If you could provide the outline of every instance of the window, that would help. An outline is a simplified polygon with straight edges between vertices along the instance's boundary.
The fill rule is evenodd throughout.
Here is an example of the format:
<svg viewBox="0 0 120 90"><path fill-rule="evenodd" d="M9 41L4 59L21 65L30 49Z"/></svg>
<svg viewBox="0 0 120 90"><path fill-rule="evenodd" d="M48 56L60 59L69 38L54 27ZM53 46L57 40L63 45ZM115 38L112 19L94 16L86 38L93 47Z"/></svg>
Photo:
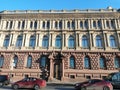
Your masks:
<svg viewBox="0 0 120 90"><path fill-rule="evenodd" d="M108 29L109 27L109 21L106 21L106 25Z"/></svg>
<svg viewBox="0 0 120 90"><path fill-rule="evenodd" d="M6 47L10 46L9 45L10 36L8 34L5 38L3 46Z"/></svg>
<svg viewBox="0 0 120 90"><path fill-rule="evenodd" d="M16 44L16 47L21 47L22 45L22 39L23 37L22 36L18 36Z"/></svg>
<svg viewBox="0 0 120 90"><path fill-rule="evenodd" d="M25 21L23 21L22 24L22 29L26 28L25 27Z"/></svg>
<svg viewBox="0 0 120 90"><path fill-rule="evenodd" d="M19 20L18 25L18 29L20 29L21 22Z"/></svg>
<svg viewBox="0 0 120 90"><path fill-rule="evenodd" d="M59 28L62 29L62 21L60 21L59 24Z"/></svg>
<svg viewBox="0 0 120 90"><path fill-rule="evenodd" d="M90 61L89 57L86 56L84 59L84 68L87 69L91 69Z"/></svg>
<svg viewBox="0 0 120 90"><path fill-rule="evenodd" d="M96 36L96 47L97 47L101 48L102 46L102 40L100 36Z"/></svg>
<svg viewBox="0 0 120 90"><path fill-rule="evenodd" d="M100 57L99 61L100 65L100 69L106 69L106 62L104 57Z"/></svg>
<svg viewBox="0 0 120 90"><path fill-rule="evenodd" d="M16 55L14 58L14 63L13 61L14 65L14 68L18 67L17 66L18 61L18 57Z"/></svg>
<svg viewBox="0 0 120 90"><path fill-rule="evenodd" d="M4 57L2 56L0 56L0 68L4 67L3 66L4 61Z"/></svg>
<svg viewBox="0 0 120 90"><path fill-rule="evenodd" d="M115 57L114 63L115 67L116 68L120 68L120 61L119 57Z"/></svg>
<svg viewBox="0 0 120 90"><path fill-rule="evenodd" d="M30 56L28 56L27 63L27 68L31 68L32 66L32 57Z"/></svg>
<svg viewBox="0 0 120 90"><path fill-rule="evenodd" d="M45 28L45 21L43 21L42 27Z"/></svg>
<svg viewBox="0 0 120 90"><path fill-rule="evenodd" d="M33 22L31 20L30 25L31 30L33 26Z"/></svg>
<svg viewBox="0 0 120 90"><path fill-rule="evenodd" d="M61 38L62 37L58 36L57 35L55 43L55 47L60 49L61 47L62 41L61 43Z"/></svg>
<svg viewBox="0 0 120 90"><path fill-rule="evenodd" d="M72 55L70 58L70 68L75 69L75 59Z"/></svg>
<svg viewBox="0 0 120 90"><path fill-rule="evenodd" d="M83 36L82 39L82 47L84 48L88 48L88 40L86 36Z"/></svg>
<svg viewBox="0 0 120 90"><path fill-rule="evenodd" d="M115 28L115 24L114 20L111 20L111 27L114 28Z"/></svg>
<svg viewBox="0 0 120 90"><path fill-rule="evenodd" d="M96 28L96 21L93 21L93 27Z"/></svg>
<svg viewBox="0 0 120 90"><path fill-rule="evenodd" d="M10 29L12 29L13 23L13 21L10 21Z"/></svg>
<svg viewBox="0 0 120 90"><path fill-rule="evenodd" d="M80 21L80 28L83 28L83 23L84 22Z"/></svg>
<svg viewBox="0 0 120 90"><path fill-rule="evenodd" d="M44 36L42 42L42 47L44 48L48 48L48 37L46 36Z"/></svg>
<svg viewBox="0 0 120 90"><path fill-rule="evenodd" d="M68 21L67 24L67 28L71 29L70 28L70 21Z"/></svg>
<svg viewBox="0 0 120 90"><path fill-rule="evenodd" d="M9 22L7 20L6 25L6 30L8 28Z"/></svg>
<svg viewBox="0 0 120 90"><path fill-rule="evenodd" d="M36 37L35 36L31 36L30 39L29 46L34 48L35 47Z"/></svg>
<svg viewBox="0 0 120 90"><path fill-rule="evenodd" d="M55 28L59 27L58 26L57 27L58 23L56 20L55 24Z"/></svg>
<svg viewBox="0 0 120 90"><path fill-rule="evenodd" d="M98 20L98 28L101 28L102 24L101 26L101 22L102 21Z"/></svg>
<svg viewBox="0 0 120 90"><path fill-rule="evenodd" d="M47 21L47 27L49 30L50 26L50 21Z"/></svg>
<svg viewBox="0 0 120 90"><path fill-rule="evenodd" d="M75 29L75 21L72 21L72 29Z"/></svg>
<svg viewBox="0 0 120 90"><path fill-rule="evenodd" d="M35 21L34 24L34 28L37 29L37 21Z"/></svg>
<svg viewBox="0 0 120 90"><path fill-rule="evenodd" d="M40 67L46 67L46 57L44 55L40 60Z"/></svg>
<svg viewBox="0 0 120 90"><path fill-rule="evenodd" d="M115 37L111 35L110 38L110 47L115 48L116 46Z"/></svg>
<svg viewBox="0 0 120 90"><path fill-rule="evenodd" d="M68 42L68 47L73 49L75 47L74 44L75 46L74 37L73 36L70 36Z"/></svg>
<svg viewBox="0 0 120 90"><path fill-rule="evenodd" d="M86 19L84 23L86 30L88 27L88 21Z"/></svg>

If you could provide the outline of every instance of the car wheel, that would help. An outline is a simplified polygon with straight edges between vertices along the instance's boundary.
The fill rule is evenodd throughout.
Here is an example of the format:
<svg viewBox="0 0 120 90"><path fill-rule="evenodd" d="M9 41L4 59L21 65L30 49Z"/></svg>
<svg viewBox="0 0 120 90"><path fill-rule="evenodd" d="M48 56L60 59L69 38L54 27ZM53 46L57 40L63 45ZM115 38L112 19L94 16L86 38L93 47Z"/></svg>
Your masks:
<svg viewBox="0 0 120 90"><path fill-rule="evenodd" d="M13 89L16 90L18 90L19 87L16 83L14 86L13 84Z"/></svg>
<svg viewBox="0 0 120 90"><path fill-rule="evenodd" d="M39 85L35 85L34 88L34 90L39 90L40 89Z"/></svg>
<svg viewBox="0 0 120 90"><path fill-rule="evenodd" d="M86 90L86 87L81 87L81 90Z"/></svg>
<svg viewBox="0 0 120 90"><path fill-rule="evenodd" d="M0 82L0 87L3 87L4 84Z"/></svg>
<svg viewBox="0 0 120 90"><path fill-rule="evenodd" d="M102 89L105 90L110 90L110 88L106 86Z"/></svg>

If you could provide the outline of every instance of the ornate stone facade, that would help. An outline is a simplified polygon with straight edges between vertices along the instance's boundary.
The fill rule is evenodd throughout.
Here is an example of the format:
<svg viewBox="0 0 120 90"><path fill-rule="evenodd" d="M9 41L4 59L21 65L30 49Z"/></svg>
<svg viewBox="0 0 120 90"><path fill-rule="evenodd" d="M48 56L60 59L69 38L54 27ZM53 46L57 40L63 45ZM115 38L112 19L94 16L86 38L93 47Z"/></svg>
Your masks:
<svg viewBox="0 0 120 90"><path fill-rule="evenodd" d="M27 10L25 11L4 11L0 13L0 43L1 41L0 48L0 67L1 71L0 74L12 75L14 80L21 79L26 75L31 76L42 78L43 71L42 66L46 67L48 75L48 80L52 80L57 79L63 81L79 81L85 80L91 78L103 78L110 73L119 71L120 65L120 14L119 10L108 8L110 9L90 10L60 10L56 11L54 10L46 11L42 11L38 10L32 11ZM31 56L33 61L28 62L28 57ZM42 57L45 57L44 61L42 63ZM17 58L17 62L13 61ZM18 37L23 37L21 38Z"/></svg>

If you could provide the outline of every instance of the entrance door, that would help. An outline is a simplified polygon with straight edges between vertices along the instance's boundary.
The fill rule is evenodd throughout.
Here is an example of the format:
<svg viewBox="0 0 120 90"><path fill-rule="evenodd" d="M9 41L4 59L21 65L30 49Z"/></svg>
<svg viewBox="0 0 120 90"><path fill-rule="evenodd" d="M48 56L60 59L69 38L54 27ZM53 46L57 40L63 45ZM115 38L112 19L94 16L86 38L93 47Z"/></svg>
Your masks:
<svg viewBox="0 0 120 90"><path fill-rule="evenodd" d="M58 79L59 81L61 78L61 73L62 73L61 69L62 71L61 67L61 63L56 63L58 64L54 64L54 78Z"/></svg>

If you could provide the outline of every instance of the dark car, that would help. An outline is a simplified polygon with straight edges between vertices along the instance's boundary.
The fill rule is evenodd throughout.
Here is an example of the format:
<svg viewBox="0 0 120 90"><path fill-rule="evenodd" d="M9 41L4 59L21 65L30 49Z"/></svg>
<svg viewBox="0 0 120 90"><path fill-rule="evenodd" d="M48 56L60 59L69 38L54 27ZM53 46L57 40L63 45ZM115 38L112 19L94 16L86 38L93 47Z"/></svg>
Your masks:
<svg viewBox="0 0 120 90"><path fill-rule="evenodd" d="M113 90L112 84L109 82L103 80L97 79L92 79L84 82L78 83L75 84L75 89L80 90Z"/></svg>
<svg viewBox="0 0 120 90"><path fill-rule="evenodd" d="M113 86L113 88L119 88L120 90L120 72L113 72L115 73L111 73L104 79L107 81L111 82Z"/></svg>
<svg viewBox="0 0 120 90"><path fill-rule="evenodd" d="M0 87L5 86L3 85L8 85L10 83L10 79L8 75L0 75Z"/></svg>
<svg viewBox="0 0 120 90"><path fill-rule="evenodd" d="M28 89L28 88L36 90L40 90L38 89L46 87L46 81L44 80L32 77L27 77L29 78L25 78L21 80L14 83L12 83L12 88L15 90L19 89L20 88L24 88Z"/></svg>

